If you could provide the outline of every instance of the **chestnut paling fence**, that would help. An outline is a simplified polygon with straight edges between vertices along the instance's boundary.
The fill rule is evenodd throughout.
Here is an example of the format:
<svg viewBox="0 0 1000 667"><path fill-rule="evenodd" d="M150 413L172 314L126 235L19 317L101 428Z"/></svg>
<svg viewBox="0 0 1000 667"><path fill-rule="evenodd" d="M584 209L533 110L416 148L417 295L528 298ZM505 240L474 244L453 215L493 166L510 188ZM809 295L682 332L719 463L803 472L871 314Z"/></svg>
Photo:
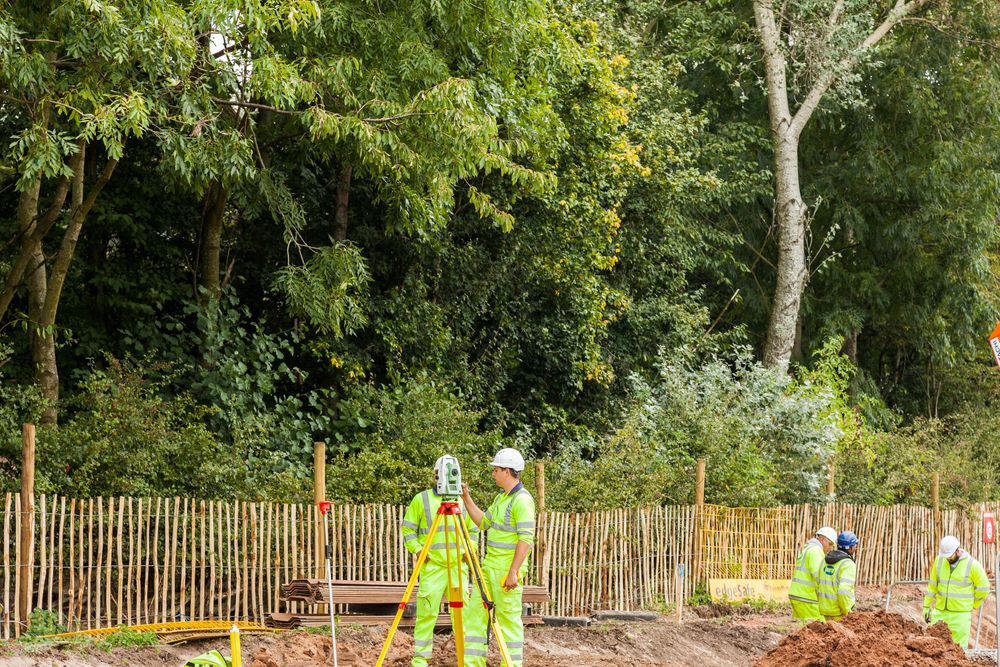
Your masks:
<svg viewBox="0 0 1000 667"><path fill-rule="evenodd" d="M314 609L280 600L280 585L294 578L325 577L324 542L332 544L334 579L399 581L408 579L414 559L403 547L399 525L406 507L391 505L334 505L328 518L329 532L324 534L324 520L314 505L208 501L177 498L94 498L36 497L34 511L22 512L19 494L0 496L3 514L2 573L2 633L10 638L24 622L17 599L26 592L30 607L52 611L72 630L184 620L237 619L261 621L266 613L281 611L308 613ZM991 571L996 545L983 543L981 513L998 509L996 502L940 513L937 529L933 510L908 506L862 506L833 503L766 509L687 505L571 513L546 511L538 515L529 583L547 586L551 600L535 612L568 615L603 609L655 608L673 600L679 584L684 597L692 596L697 578L787 578L797 550L820 524L853 529L861 540L858 583L884 585L896 580L925 578L940 536L951 532ZM19 562L22 534L28 537L29 562Z"/></svg>

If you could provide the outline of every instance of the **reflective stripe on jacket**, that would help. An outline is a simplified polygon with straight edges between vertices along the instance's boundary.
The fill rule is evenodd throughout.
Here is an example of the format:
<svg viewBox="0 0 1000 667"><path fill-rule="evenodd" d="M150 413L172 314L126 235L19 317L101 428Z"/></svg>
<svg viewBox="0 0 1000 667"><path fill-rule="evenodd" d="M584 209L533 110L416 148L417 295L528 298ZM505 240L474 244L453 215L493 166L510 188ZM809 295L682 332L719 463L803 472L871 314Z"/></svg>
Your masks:
<svg viewBox="0 0 1000 667"><path fill-rule="evenodd" d="M818 539L814 538L807 542L797 558L788 594L789 598L814 603L818 600L816 579L823 565L825 556L823 548Z"/></svg>
<svg viewBox="0 0 1000 667"><path fill-rule="evenodd" d="M442 499L431 490L427 490L414 497L405 514L402 523L402 534L405 548L413 554L418 554L422 549L441 503ZM446 543L445 538L447 534L452 564L456 568L455 561L457 557L456 544L457 537L454 524L446 526L443 518L428 554L428 562L443 567L447 567ZM464 511L460 498L459 503L463 510L462 518L467 526L474 545L478 543L479 529Z"/></svg>
<svg viewBox="0 0 1000 667"><path fill-rule="evenodd" d="M929 609L936 598L935 608L941 611L971 611L978 608L989 594L990 584L982 565L967 553L963 554L953 567L942 555L936 558L930 574L930 579L924 599L924 610Z"/></svg>
<svg viewBox="0 0 1000 667"><path fill-rule="evenodd" d="M482 530L489 530L486 554L483 566L503 569L509 569L513 561L516 547L520 540L532 546L534 542L535 518L535 506L532 496L519 484L512 492L499 494L484 514L481 526ZM529 563L526 557L524 565Z"/></svg>
<svg viewBox="0 0 1000 667"><path fill-rule="evenodd" d="M856 563L852 558L848 557L833 564L825 563L821 569L817 581L817 591L820 613L827 617L839 617L850 613L855 607L855 596L854 592L856 576Z"/></svg>

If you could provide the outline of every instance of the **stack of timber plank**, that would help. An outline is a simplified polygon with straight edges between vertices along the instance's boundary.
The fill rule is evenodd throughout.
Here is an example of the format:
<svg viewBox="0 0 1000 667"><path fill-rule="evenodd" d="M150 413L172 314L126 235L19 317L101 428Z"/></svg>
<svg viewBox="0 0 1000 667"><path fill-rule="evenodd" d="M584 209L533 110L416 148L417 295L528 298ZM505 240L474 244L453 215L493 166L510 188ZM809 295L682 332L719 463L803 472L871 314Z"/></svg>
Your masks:
<svg viewBox="0 0 1000 667"><path fill-rule="evenodd" d="M332 603L336 605L398 605L405 593L407 582L366 581L362 580L332 580ZM280 600L287 602L300 602L310 606L331 603L328 582L324 579L296 579L280 586ZM285 613L273 612L265 616L265 626L278 629L293 629L299 627L314 627L329 624L329 614ZM348 607L348 613L338 614L341 623L357 623L361 625L377 625L391 622L395 612L382 614L351 613ZM543 586L524 586L521 602L531 604L545 603L549 599L547 591ZM450 614L439 614L437 625L443 628L451 626ZM416 619L408 615L399 622L401 626L413 625ZM524 615L523 620L528 624L534 623L537 617L533 615ZM416 585L409 601L415 602L420 587Z"/></svg>

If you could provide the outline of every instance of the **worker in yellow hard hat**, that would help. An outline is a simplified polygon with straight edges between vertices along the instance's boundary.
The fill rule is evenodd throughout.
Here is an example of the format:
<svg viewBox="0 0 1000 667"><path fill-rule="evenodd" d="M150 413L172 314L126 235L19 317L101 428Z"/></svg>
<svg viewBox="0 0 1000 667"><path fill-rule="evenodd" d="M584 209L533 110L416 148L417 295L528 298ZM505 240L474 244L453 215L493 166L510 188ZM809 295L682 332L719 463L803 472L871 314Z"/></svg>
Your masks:
<svg viewBox="0 0 1000 667"><path fill-rule="evenodd" d="M434 632L442 599L447 593L450 560L452 586L459 587L465 599L468 571L457 545L458 536L453 525L442 522L436 532L425 562L419 574L417 600L417 615L414 632L414 655L411 667L426 667L432 654ZM431 526L443 499L433 487L414 496L402 520L402 533L404 545L410 553L419 554L429 536ZM472 522L467 513L463 513L458 519L466 523L474 547L477 542L480 531ZM442 456L435 462L434 475L435 483L442 473L443 461L449 457ZM449 611L454 618L454 608L449 605ZM446 554L446 545L451 549Z"/></svg>
<svg viewBox="0 0 1000 667"><path fill-rule="evenodd" d="M534 542L535 518L535 506L533 498L518 479L525 466L524 459L516 449L506 448L498 452L491 463L494 481L502 490L485 512L479 509L470 497L467 485L463 485L463 499L469 516L483 530L488 530L487 548L482 567L484 582L495 605L497 623L502 633L514 667L520 667L523 661L522 582L529 566L528 557ZM488 620L486 608L476 602L476 590L473 590L467 615L464 657L466 667L485 667L487 655L487 634Z"/></svg>
<svg viewBox="0 0 1000 667"><path fill-rule="evenodd" d="M823 566L825 555L835 546L838 536L836 530L827 526L819 529L813 538L806 542L796 561L788 596L792 606L793 618L807 621L824 619L819 607L817 588L817 580L820 570Z"/></svg>
<svg viewBox="0 0 1000 667"><path fill-rule="evenodd" d="M924 599L924 620L929 623L945 621L951 631L953 640L961 647L968 648L971 626L972 611L979 608L990 593L990 584L983 566L962 548L957 537L948 535L941 540L938 555L933 565Z"/></svg>

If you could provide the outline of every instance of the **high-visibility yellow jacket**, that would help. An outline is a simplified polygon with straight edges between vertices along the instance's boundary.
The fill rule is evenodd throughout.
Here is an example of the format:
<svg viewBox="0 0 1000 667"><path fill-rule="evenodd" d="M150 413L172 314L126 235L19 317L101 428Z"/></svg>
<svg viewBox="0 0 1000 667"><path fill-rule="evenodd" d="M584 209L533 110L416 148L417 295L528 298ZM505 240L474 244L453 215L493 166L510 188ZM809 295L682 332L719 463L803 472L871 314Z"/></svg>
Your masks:
<svg viewBox="0 0 1000 667"><path fill-rule="evenodd" d="M924 611L929 610L933 602L938 611L971 611L978 608L989 594L990 584L983 566L965 551L953 567L946 558L940 556L936 558L929 577L930 581L924 596Z"/></svg>
<svg viewBox="0 0 1000 667"><path fill-rule="evenodd" d="M402 532L404 545L410 553L417 554L422 550L437 512L442 502L442 498L436 495L433 490L426 490L413 498L404 516L402 523ZM453 570L458 573L456 544L458 536L455 532L456 526L450 518L448 527L443 518L434 537L428 556L428 562L443 568L447 567L446 536L450 547L450 556ZM463 508L461 518L468 528L474 546L478 543L479 529L465 512L460 499L457 500Z"/></svg>
<svg viewBox="0 0 1000 667"><path fill-rule="evenodd" d="M500 569L509 569L512 564L517 544L520 540L533 546L535 525L535 505L532 497L519 482L510 492L499 494L484 514L480 528L488 531L486 556L483 562L484 567L490 567ZM522 565L522 569L528 564L527 557Z"/></svg>
<svg viewBox="0 0 1000 667"><path fill-rule="evenodd" d="M854 559L847 553L840 550L833 550L826 555L824 564L819 573L817 580L817 591L820 613L827 617L841 617L853 611L855 604L855 596L854 592L857 568Z"/></svg>
<svg viewBox="0 0 1000 667"><path fill-rule="evenodd" d="M824 550L818 539L812 538L805 544L796 561L795 568L788 595L790 599L816 603L818 599L816 578L824 564Z"/></svg>

